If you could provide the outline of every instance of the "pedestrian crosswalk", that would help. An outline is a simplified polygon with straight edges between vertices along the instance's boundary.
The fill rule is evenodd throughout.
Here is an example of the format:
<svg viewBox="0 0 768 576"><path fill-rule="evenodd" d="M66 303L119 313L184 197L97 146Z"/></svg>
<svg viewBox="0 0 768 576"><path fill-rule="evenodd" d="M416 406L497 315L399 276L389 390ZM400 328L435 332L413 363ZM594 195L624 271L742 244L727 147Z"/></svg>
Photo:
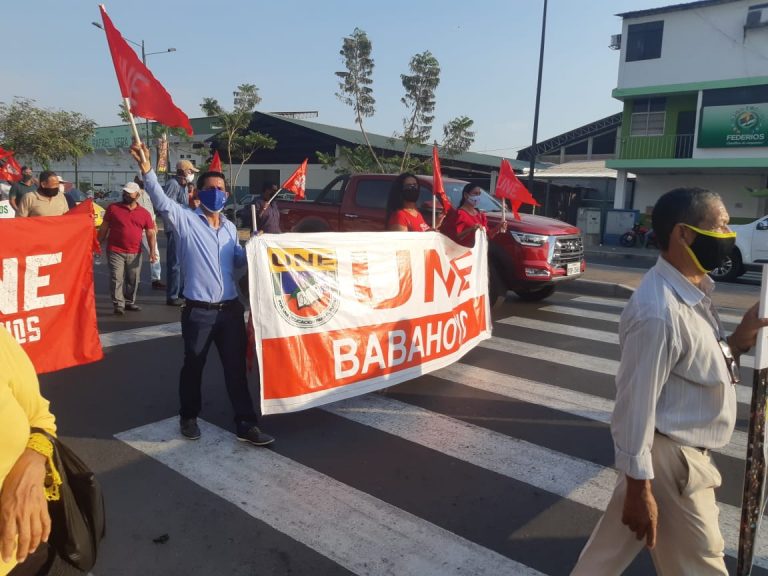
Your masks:
<svg viewBox="0 0 768 576"><path fill-rule="evenodd" d="M232 433L204 420L199 443L179 439L176 417L145 424L117 434L118 439L148 457L338 565L341 573L364 575L544 575L567 574L611 494L617 475L613 469L609 427L613 403L613 383L619 360L617 324L625 300L559 295L544 303L507 302L495 323L493 336L455 364L382 393L370 394L281 418L290 420L297 431L288 441L279 438L273 450L257 450L234 442ZM740 493L747 440L743 421L730 442L715 455L725 481L718 495L721 510L720 523L729 557L735 555L740 517ZM102 335L107 347L177 334L178 325L135 329L129 334ZM753 574L768 574L768 537L759 537ZM648 574L648 557L640 558L626 574ZM739 402L748 405L750 390L747 384L738 388ZM734 314L723 314L723 321L731 326L740 319ZM751 382L748 365L744 367L744 383ZM394 477L398 488L386 487ZM333 443L321 437L333 434Z"/></svg>

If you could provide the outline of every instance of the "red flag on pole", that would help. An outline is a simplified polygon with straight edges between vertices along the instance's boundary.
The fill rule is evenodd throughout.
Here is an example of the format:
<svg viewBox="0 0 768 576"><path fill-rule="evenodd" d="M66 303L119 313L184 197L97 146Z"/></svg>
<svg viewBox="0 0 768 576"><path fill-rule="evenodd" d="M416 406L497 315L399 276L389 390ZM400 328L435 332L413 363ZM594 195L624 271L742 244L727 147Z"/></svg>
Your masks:
<svg viewBox="0 0 768 576"><path fill-rule="evenodd" d="M540 206L527 189L517 177L507 159L503 159L501 163L499 176L494 194L498 198L510 200L515 219L521 220L518 210L522 204L531 204L535 206Z"/></svg>
<svg viewBox="0 0 768 576"><path fill-rule="evenodd" d="M222 172L221 160L217 149L214 153L209 169L209 171Z"/></svg>
<svg viewBox="0 0 768 576"><path fill-rule="evenodd" d="M0 180L6 180L12 182L18 182L22 178L21 167L15 159L12 151L4 149L0 146Z"/></svg>
<svg viewBox="0 0 768 576"><path fill-rule="evenodd" d="M306 173L308 159L305 159L297 169L283 184L280 188L293 192L295 195L295 199L305 199Z"/></svg>
<svg viewBox="0 0 768 576"><path fill-rule="evenodd" d="M439 198L443 207L444 212L446 212L451 208L451 204L445 192L441 172L441 167L439 159L437 145L434 145L432 154L433 172L433 194Z"/></svg>
<svg viewBox="0 0 768 576"><path fill-rule="evenodd" d="M192 135L193 131L188 118L173 102L171 97L165 89L140 60L135 51L129 47L127 43L108 17L103 4L99 6L122 97L130 99L130 107L132 114L147 119L155 120L169 127L180 127L185 129L188 135Z"/></svg>

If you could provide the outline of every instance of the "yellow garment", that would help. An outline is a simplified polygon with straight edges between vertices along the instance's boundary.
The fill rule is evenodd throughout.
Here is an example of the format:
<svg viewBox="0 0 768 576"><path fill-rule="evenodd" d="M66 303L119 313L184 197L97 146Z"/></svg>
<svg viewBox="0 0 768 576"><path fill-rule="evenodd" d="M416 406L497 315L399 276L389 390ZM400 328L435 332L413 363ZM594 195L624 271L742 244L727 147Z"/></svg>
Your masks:
<svg viewBox="0 0 768 576"><path fill-rule="evenodd" d="M56 501L60 499L60 495L59 486L63 483L60 474L56 467L54 460L54 447L50 439L43 434L38 432L33 432L30 436L27 445L28 448L46 457L48 474L46 478L45 493L47 501Z"/></svg>
<svg viewBox="0 0 768 576"><path fill-rule="evenodd" d="M49 402L41 396L37 376L31 362L22 348L8 332L0 324L0 491L9 472L26 448L30 437L30 427L42 428L52 434L56 432L55 417L49 412ZM16 564L15 560L5 564L0 558L0 576L5 576Z"/></svg>

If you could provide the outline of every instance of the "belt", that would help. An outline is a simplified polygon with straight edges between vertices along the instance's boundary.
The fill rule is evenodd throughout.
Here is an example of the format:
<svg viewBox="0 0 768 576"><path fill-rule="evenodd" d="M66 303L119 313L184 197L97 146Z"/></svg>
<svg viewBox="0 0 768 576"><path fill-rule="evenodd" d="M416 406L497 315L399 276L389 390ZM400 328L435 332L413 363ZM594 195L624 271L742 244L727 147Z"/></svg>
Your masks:
<svg viewBox="0 0 768 576"><path fill-rule="evenodd" d="M655 433L662 436L679 445L684 446L681 444L667 435L661 432L657 429L655 429ZM709 451L709 449L702 447L688 446L706 455Z"/></svg>
<svg viewBox="0 0 768 576"><path fill-rule="evenodd" d="M206 302L186 299L185 306L192 308L200 308L208 310L215 310L220 311L235 305L239 303L239 300L237 298L229 300L218 302Z"/></svg>

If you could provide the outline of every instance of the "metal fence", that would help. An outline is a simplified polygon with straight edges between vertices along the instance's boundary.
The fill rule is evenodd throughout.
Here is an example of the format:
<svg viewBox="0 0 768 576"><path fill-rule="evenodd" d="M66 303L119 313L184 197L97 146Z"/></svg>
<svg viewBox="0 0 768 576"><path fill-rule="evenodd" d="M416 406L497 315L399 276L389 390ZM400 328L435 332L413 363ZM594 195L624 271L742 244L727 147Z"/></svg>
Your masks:
<svg viewBox="0 0 768 576"><path fill-rule="evenodd" d="M648 159L671 158L692 158L694 139L694 134L677 134L679 135L632 137L622 138L620 146L620 159Z"/></svg>

